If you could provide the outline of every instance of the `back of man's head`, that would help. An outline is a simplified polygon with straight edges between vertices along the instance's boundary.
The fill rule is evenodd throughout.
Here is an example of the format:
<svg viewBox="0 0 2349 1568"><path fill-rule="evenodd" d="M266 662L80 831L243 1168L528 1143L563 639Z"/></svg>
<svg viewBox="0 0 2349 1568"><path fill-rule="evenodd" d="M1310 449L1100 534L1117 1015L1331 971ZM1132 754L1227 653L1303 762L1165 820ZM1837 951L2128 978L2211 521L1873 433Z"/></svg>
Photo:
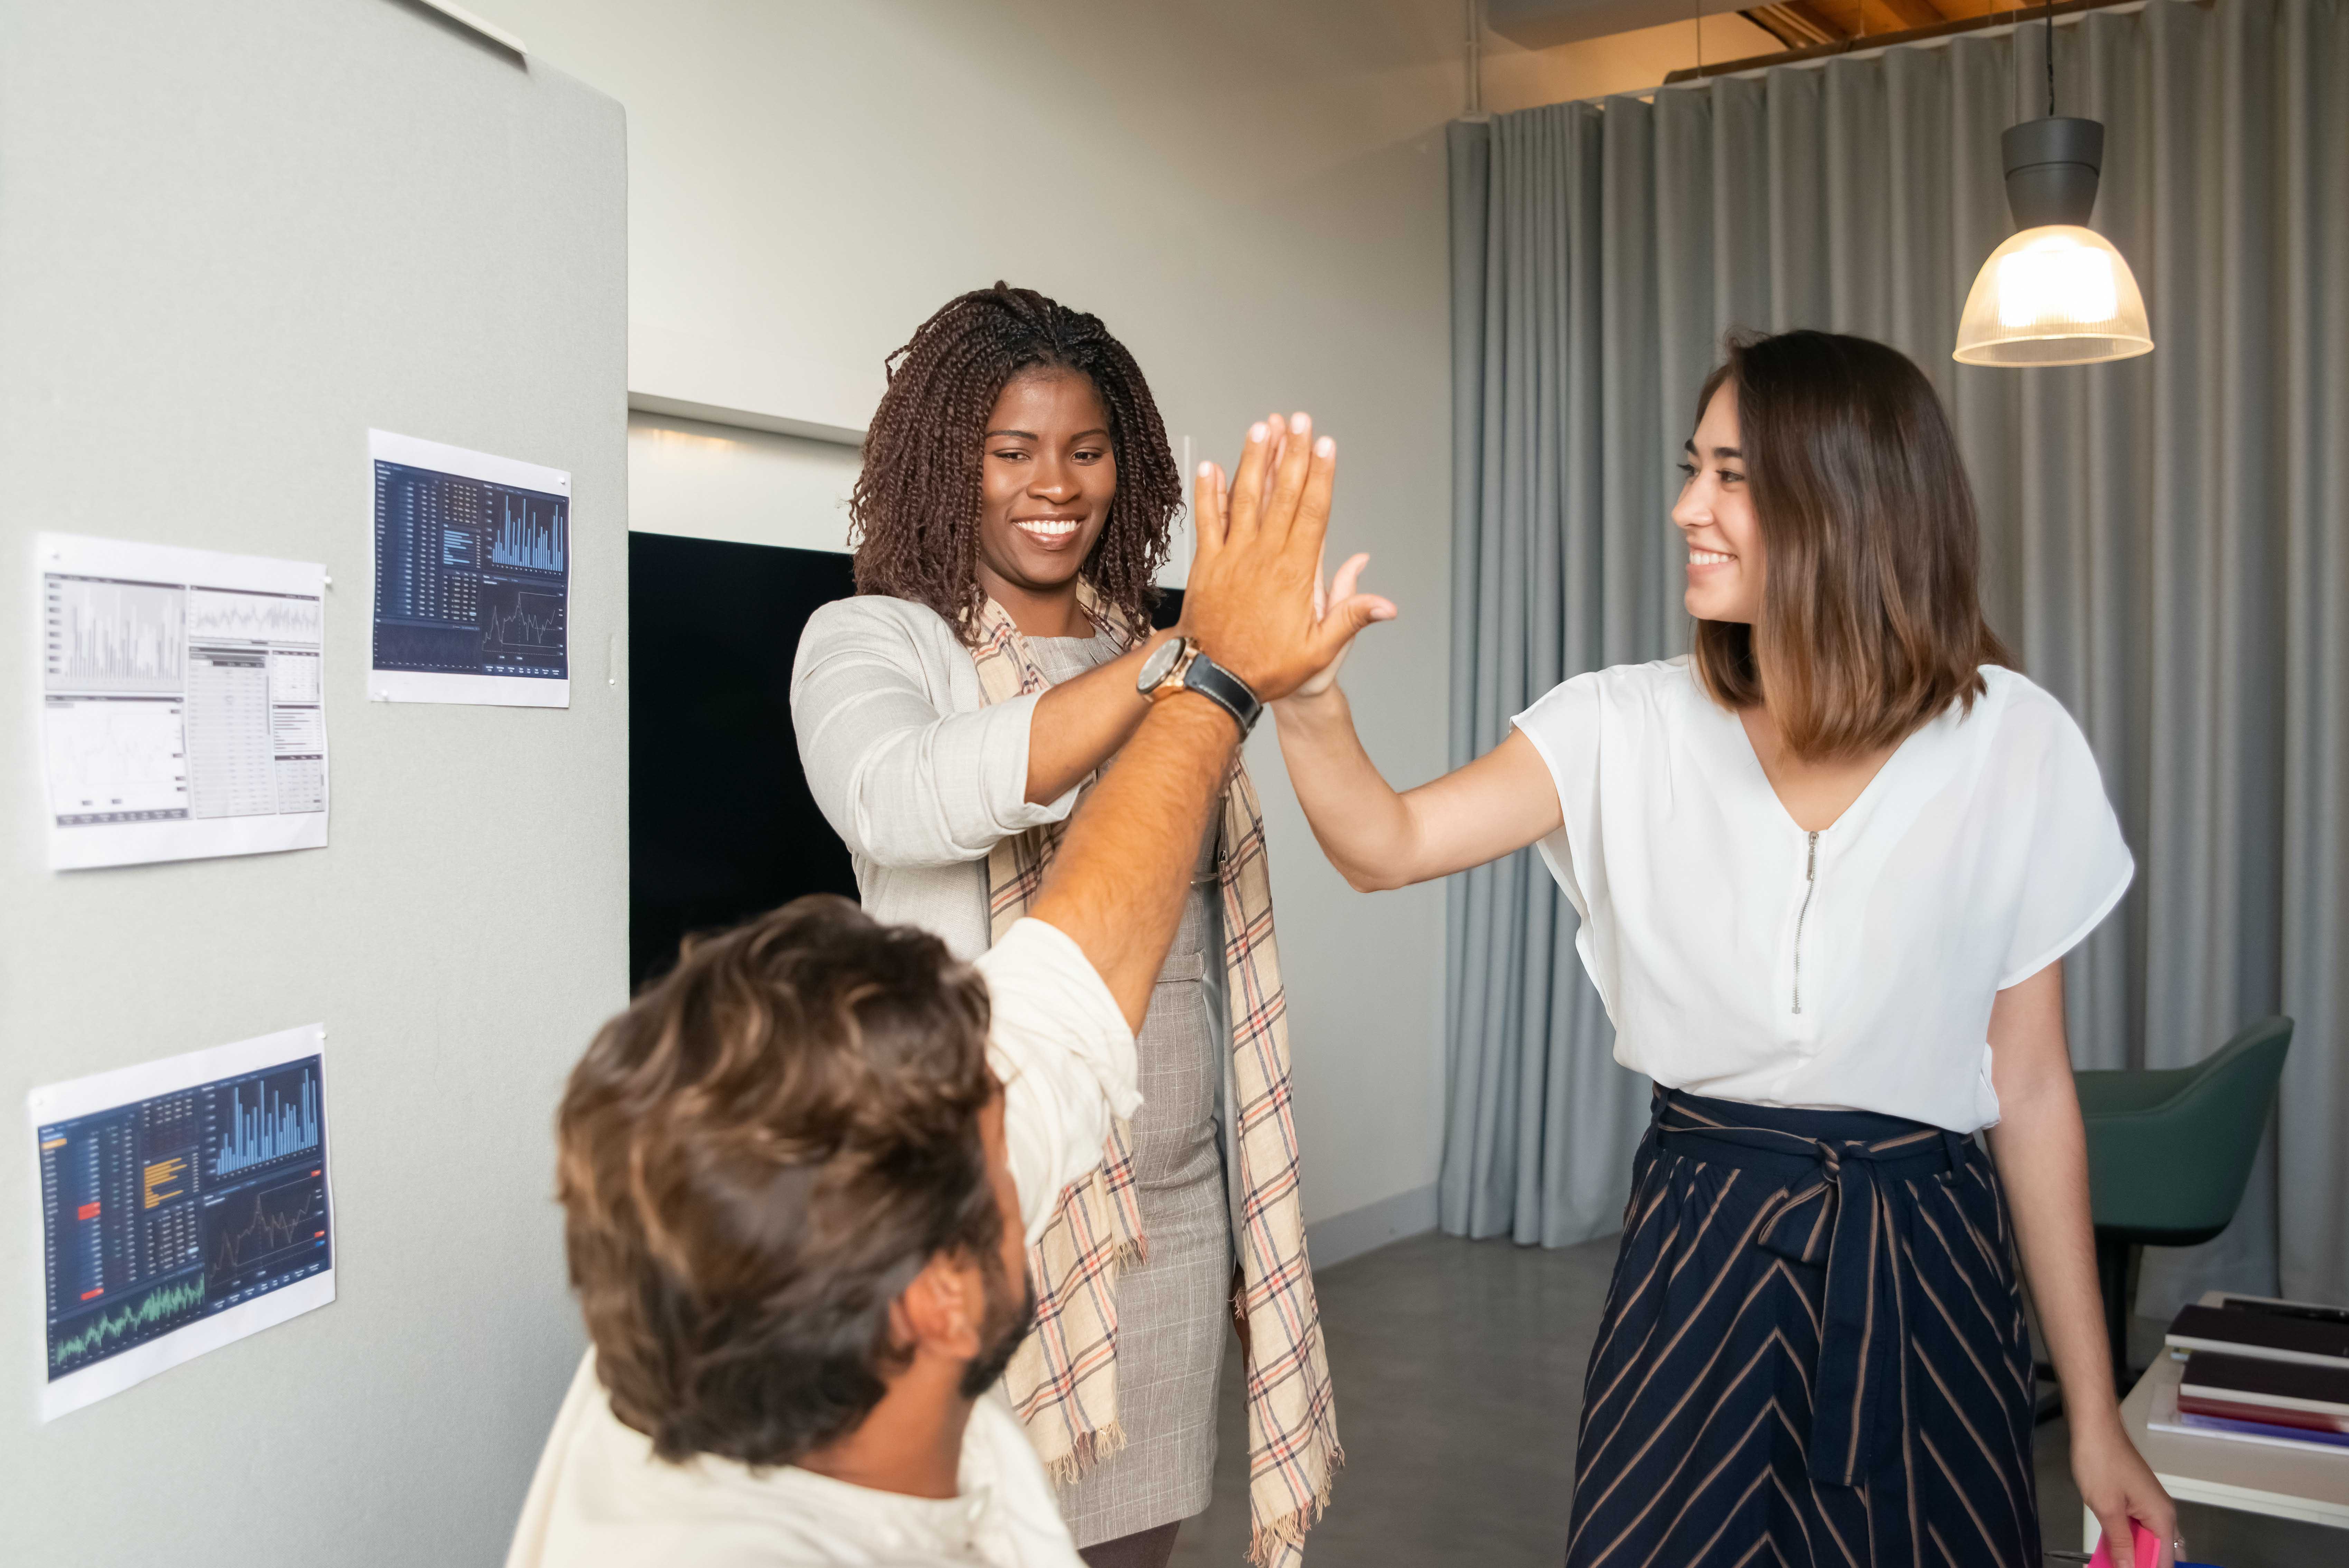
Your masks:
<svg viewBox="0 0 2349 1568"><path fill-rule="evenodd" d="M885 1394L885 1377L906 1358L891 1334L890 1306L936 1253L988 1255L1002 1243L1002 1217L990 1181L980 1114L996 1091L985 1052L989 1007L982 981L930 934L876 923L840 898L812 896L716 938L690 944L676 967L601 1031L573 1075L559 1114L559 1179L571 1272L615 1413L670 1460L707 1452L758 1465L789 1464L854 1429Z"/></svg>

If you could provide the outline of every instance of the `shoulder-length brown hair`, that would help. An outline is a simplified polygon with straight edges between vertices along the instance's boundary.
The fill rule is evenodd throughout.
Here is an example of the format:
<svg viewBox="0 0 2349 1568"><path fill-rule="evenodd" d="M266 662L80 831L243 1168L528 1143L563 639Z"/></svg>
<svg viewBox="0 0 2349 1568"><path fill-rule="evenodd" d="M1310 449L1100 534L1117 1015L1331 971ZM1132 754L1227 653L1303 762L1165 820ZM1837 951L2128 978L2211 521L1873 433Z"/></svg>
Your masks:
<svg viewBox="0 0 2349 1568"><path fill-rule="evenodd" d="M1741 449L1765 559L1762 611L1755 624L1700 620L1693 639L1692 668L1707 693L1733 710L1758 705L1765 690L1787 747L1799 758L1850 757L1897 743L1956 701L1967 707L1985 688L1979 666L2013 664L2013 656L1983 619L1978 598L1979 528L1971 490L1946 413L1923 373L1898 350L1866 338L1805 330L1729 341L1724 363L1706 379L1697 402L1698 420L1721 387L1734 387Z"/></svg>

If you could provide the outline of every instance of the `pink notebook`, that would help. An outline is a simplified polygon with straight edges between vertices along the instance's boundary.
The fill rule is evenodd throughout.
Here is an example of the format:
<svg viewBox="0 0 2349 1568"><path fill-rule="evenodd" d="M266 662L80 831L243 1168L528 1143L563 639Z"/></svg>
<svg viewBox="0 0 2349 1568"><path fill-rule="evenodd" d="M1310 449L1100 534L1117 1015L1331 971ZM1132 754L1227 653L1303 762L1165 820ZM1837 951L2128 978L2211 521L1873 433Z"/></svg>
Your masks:
<svg viewBox="0 0 2349 1568"><path fill-rule="evenodd" d="M2160 1563L2161 1543L2158 1536L2140 1522L2132 1520L2133 1549L2132 1568L2157 1568ZM2108 1535L2100 1540L2090 1560L2089 1568L2115 1568Z"/></svg>

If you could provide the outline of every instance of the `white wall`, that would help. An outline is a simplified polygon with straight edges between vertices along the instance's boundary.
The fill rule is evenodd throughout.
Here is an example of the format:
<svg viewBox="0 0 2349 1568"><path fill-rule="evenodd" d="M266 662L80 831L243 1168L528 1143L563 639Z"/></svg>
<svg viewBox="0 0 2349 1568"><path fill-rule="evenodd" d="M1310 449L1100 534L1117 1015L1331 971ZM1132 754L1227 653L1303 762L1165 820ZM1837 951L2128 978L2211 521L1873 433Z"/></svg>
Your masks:
<svg viewBox="0 0 2349 1568"><path fill-rule="evenodd" d="M730 542L838 552L845 549L848 525L846 500L861 466L858 448L824 440L637 411L628 417L628 450L631 528L642 531Z"/></svg>
<svg viewBox="0 0 2349 1568"><path fill-rule="evenodd" d="M1145 366L1176 445L1230 460L1245 423L1274 408L1309 407L1340 443L1340 503L1333 545L1373 552L1371 582L1400 599L1403 620L1372 633L1348 674L1367 743L1398 780L1422 780L1444 767L1448 649L1448 338L1444 122L1462 107L1458 0L1221 0L1102 5L1074 0L936 0L925 4L628 4L622 0L470 0L546 57L621 99L630 117L632 391L807 425L861 430L884 385L883 358L951 294L1005 277L1102 315ZM1327 869L1288 792L1268 725L1250 753L1270 816L1309 1220L1324 1220L1429 1188L1440 1153L1443 897L1435 887L1363 899ZM632 521L640 528L812 545L842 540L846 469L819 444L638 415L631 421Z"/></svg>
<svg viewBox="0 0 2349 1568"><path fill-rule="evenodd" d="M540 63L528 67L414 5L373 0L119 0L107 5L0 5L0 1563L17 1568L405 1568L497 1563L583 1335L564 1279L560 1212L552 1200L554 1105L588 1036L626 996L627 704L603 678L607 646L626 641L626 131L619 105ZM44 1426L35 1417L47 1363L38 1178L24 1108L29 1088L316 1021L326 1025L325 1082L336 1301ZM330 843L294 852L53 873L43 855L33 531L48 529L324 563ZM371 426L541 462L573 475L570 707L533 709L368 702Z"/></svg>

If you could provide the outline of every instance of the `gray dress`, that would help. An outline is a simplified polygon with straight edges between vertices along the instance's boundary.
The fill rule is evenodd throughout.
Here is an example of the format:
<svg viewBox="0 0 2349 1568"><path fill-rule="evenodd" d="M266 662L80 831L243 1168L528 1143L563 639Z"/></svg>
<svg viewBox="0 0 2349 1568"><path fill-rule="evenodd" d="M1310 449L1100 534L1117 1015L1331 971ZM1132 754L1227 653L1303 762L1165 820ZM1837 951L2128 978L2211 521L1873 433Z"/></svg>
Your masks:
<svg viewBox="0 0 2349 1568"><path fill-rule="evenodd" d="M1137 1040L1143 1104L1132 1124L1132 1146L1147 1257L1119 1278L1116 1392L1126 1446L1061 1492L1062 1509L1080 1548L1189 1517L1208 1505L1216 1449L1216 1406L1228 1315L1232 1243L1220 1127L1228 1033L1222 1022L1223 958L1215 865L1218 834L1212 826L1201 851L1180 925ZM1105 638L1028 639L1030 655L1056 685L1116 655L1116 645Z"/></svg>
<svg viewBox="0 0 2349 1568"><path fill-rule="evenodd" d="M1211 833L1172 949L1138 1040L1143 1105L1133 1123L1133 1145L1147 1258L1118 1280L1117 1398L1126 1445L1060 1495L1077 1544L1088 1546L1197 1514L1209 1501L1216 1452L1216 1404L1226 1330L1232 1228L1224 1105L1228 1102L1229 1038L1223 1006L1222 944ZM1035 697L986 706L970 657L944 621L918 603L863 595L822 608L803 632L793 676L792 714L804 769L816 803L850 849L864 906L878 918L930 928L967 958L988 946L985 856L999 839L1068 815L1074 795L1041 807L1025 802L1028 735ZM1113 642L1103 638L1029 639L1031 655L1056 683L1115 656Z"/></svg>

